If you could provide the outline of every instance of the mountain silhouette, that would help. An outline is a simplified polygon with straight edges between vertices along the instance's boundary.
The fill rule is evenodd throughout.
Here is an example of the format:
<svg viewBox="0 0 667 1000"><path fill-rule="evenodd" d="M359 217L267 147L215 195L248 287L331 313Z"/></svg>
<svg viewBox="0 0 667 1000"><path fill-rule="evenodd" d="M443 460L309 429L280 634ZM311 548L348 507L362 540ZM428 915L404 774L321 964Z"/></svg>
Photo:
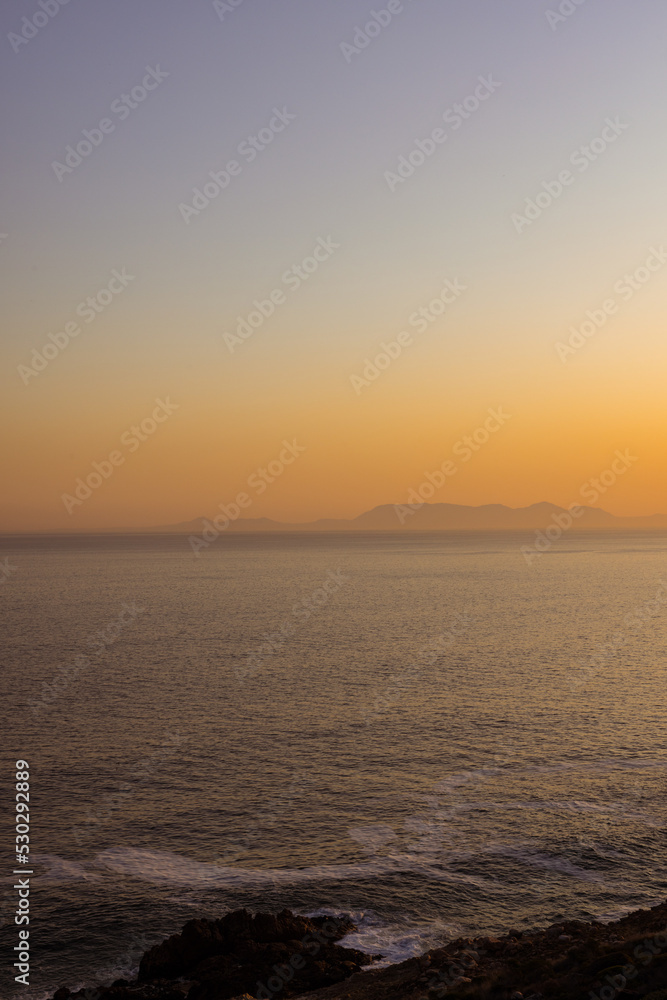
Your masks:
<svg viewBox="0 0 667 1000"><path fill-rule="evenodd" d="M472 506L443 503L425 503L416 510L405 504L384 504L367 511L352 519L331 518L302 523L281 522L267 518L240 518L231 522L226 530L236 532L258 532L411 531L543 531L552 524L565 524L570 516L565 508L546 502L541 502L526 507L512 508L502 504ZM667 528L667 515L658 514L640 517L618 517L601 509L581 505L579 517L572 517L571 528L575 530L653 530ZM214 514L207 518L202 517L189 521L147 530L168 533L201 533L205 522L216 518ZM218 513L218 527L225 523L222 516Z"/></svg>

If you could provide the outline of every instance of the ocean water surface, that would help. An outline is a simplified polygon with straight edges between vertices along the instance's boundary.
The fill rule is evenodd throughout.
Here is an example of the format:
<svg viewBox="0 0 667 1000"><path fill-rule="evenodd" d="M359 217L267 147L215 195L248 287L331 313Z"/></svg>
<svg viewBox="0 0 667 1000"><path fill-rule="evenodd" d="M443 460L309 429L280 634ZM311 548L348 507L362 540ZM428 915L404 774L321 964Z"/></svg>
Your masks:
<svg viewBox="0 0 667 1000"><path fill-rule="evenodd" d="M353 943L395 962L453 935L535 927L566 917L607 919L664 900L667 886L667 639L665 610L667 537L663 534L570 534L529 567L519 550L530 536L475 534L229 535L195 557L184 536L2 537L0 552L16 569L0 589L5 634L0 688L3 722L2 802L11 801L15 759L30 761L32 983L11 995L42 1000L59 987L109 982L136 969L141 952L194 916L218 916L235 907L352 914L360 926ZM0 944L4 963L16 942L12 815L4 808Z"/></svg>

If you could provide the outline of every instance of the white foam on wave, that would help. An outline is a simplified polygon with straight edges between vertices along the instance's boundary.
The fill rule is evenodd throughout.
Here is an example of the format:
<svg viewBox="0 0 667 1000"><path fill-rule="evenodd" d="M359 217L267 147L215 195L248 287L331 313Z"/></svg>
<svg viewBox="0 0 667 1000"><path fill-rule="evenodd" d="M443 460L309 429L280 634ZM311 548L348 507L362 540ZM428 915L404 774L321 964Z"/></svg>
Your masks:
<svg viewBox="0 0 667 1000"><path fill-rule="evenodd" d="M360 864L346 864L326 866L315 866L298 869L255 869L225 866L207 862L202 862L169 852L116 846L97 855L96 863L120 874L138 877L155 884L178 885L203 888L218 887L263 888L269 886L278 886L315 883L330 880L348 880L374 875L381 875L386 870L393 870L394 866L379 860L373 860Z"/></svg>
<svg viewBox="0 0 667 1000"><path fill-rule="evenodd" d="M481 885L483 880L445 870L440 866L425 862L413 855L402 855L356 864L321 866L300 869L266 870L231 868L192 860L172 853L121 847L107 849L96 858L97 863L119 874L137 877L157 884L187 887L195 891L205 889L231 886L258 889L281 886L374 877L400 870L418 872L436 880ZM371 966L375 968L401 962L423 953L463 933L461 927L441 921L422 923L398 916L389 922L370 910L360 911L349 908L343 911L326 907L306 912L308 916L347 916L358 928L340 941L342 945L382 957Z"/></svg>
<svg viewBox="0 0 667 1000"><path fill-rule="evenodd" d="M441 947L448 941L462 935L464 931L462 927L440 921L433 921L429 923L418 923L408 917L387 921L371 910L359 911L343 911L324 907L305 913L308 917L325 916L340 918L349 917L357 928L338 942L341 946L357 949L371 955L382 955L381 959L366 967L376 969L399 963L421 955L435 947Z"/></svg>
<svg viewBox="0 0 667 1000"><path fill-rule="evenodd" d="M454 885L473 887L486 891L498 888L495 879L482 875L473 875L457 871L437 857L429 854L399 854L370 859L363 863L315 866L295 869L265 869L234 868L194 860L169 852L115 846L97 855L96 864L118 874L141 879L157 885L185 887L195 890L230 887L254 890L331 882L365 880L403 872L421 875L428 880ZM564 858L514 845L494 844L470 855L483 854L509 857L530 867L551 871L581 881L606 884L602 874L583 868ZM452 853L449 862L461 861L460 852Z"/></svg>
<svg viewBox="0 0 667 1000"><path fill-rule="evenodd" d="M442 815L448 819L456 818L457 815L475 811L500 812L525 811L568 813L591 813L603 815L620 815L625 821L633 820L656 829L662 829L665 825L662 819L651 812L633 809L634 803L626 799L613 802L596 802L579 800L464 800ZM436 818L440 817L440 813L435 813Z"/></svg>
<svg viewBox="0 0 667 1000"><path fill-rule="evenodd" d="M567 859L535 851L509 847L496 847L490 853L512 858L528 866L569 876L580 881L595 882L604 885L605 881L603 875L580 867Z"/></svg>
<svg viewBox="0 0 667 1000"><path fill-rule="evenodd" d="M212 863L196 861L174 853L127 847L114 847L97 855L96 864L119 874L137 877L155 884L204 888L231 887L258 889L272 887L374 878L399 872L413 872L441 882L479 886L486 884L486 880L449 870L443 863L433 863L417 854L399 854L370 859L362 863L316 866L294 869L269 869L265 870L223 866Z"/></svg>
<svg viewBox="0 0 667 1000"><path fill-rule="evenodd" d="M563 771L590 772L600 772L604 773L615 770L627 771L648 770L666 770L667 762L663 759L629 758L611 757L598 760L579 761L581 760L563 761L548 764L522 765L507 772L511 775L518 775L522 773L558 773Z"/></svg>
<svg viewBox="0 0 667 1000"><path fill-rule="evenodd" d="M92 872L82 865L74 861L56 855L35 853L31 856L32 864L42 866L46 869L39 872L39 884L63 884L71 882L90 881L97 881L100 877L99 873Z"/></svg>
<svg viewBox="0 0 667 1000"><path fill-rule="evenodd" d="M605 884L602 874L580 867L568 859L532 849L527 845L516 843L489 843L473 851L447 849L445 858L441 850L390 854L370 857L364 862L280 869L256 869L226 866L209 862L202 862L170 852L120 846L110 848L98 854L91 866L86 866L52 855L36 856L35 860L47 866L47 871L40 879L53 884L100 880L101 869L162 886L191 890L190 895L195 906L199 891L218 888L235 888L258 891L303 885L323 885L329 882L366 881L403 873L419 875L430 881L455 886L476 888L487 893L497 889L497 880L491 875L456 870L462 861L468 862L485 855L505 856L531 867L550 871L582 881Z"/></svg>
<svg viewBox="0 0 667 1000"><path fill-rule="evenodd" d="M612 757L594 761L566 760L542 764L526 764L516 758L506 758L486 766L475 767L451 774L437 783L433 789L438 792L449 792L471 782L496 777L513 778L534 774L556 774L568 771L584 773L595 772L605 773L612 770L627 771L667 770L667 762L663 759L628 758Z"/></svg>

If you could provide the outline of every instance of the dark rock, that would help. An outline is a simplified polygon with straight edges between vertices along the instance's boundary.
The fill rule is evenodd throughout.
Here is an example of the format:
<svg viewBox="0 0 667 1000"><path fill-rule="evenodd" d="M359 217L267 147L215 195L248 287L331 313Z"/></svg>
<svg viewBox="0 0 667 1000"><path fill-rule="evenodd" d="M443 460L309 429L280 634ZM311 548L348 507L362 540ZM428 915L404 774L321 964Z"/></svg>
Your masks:
<svg viewBox="0 0 667 1000"><path fill-rule="evenodd" d="M217 920L192 920L185 925L182 931L146 952L140 963L139 983L156 985L163 980L187 977L192 983L187 1000L226 1000L246 992L280 993L282 1000L303 992L340 982L370 963L372 958L358 951L342 948L334 943L354 928L350 921L322 918L308 919L284 910L277 915L262 913L254 915L245 910L237 910Z"/></svg>
<svg viewBox="0 0 667 1000"><path fill-rule="evenodd" d="M205 958L221 952L224 943L215 924L205 920L192 920L185 925L180 935L174 935L145 953L141 960L139 972L139 980L144 981L163 978L183 976Z"/></svg>
<svg viewBox="0 0 667 1000"><path fill-rule="evenodd" d="M198 964L193 973L193 979L199 981L204 981L214 976L229 976L238 966L238 961L230 955L209 956Z"/></svg>
<svg viewBox="0 0 667 1000"><path fill-rule="evenodd" d="M630 963L630 958L622 952L611 952L601 956L586 966L586 973L594 974L612 967L618 966L622 967Z"/></svg>
<svg viewBox="0 0 667 1000"><path fill-rule="evenodd" d="M501 938L459 938L432 950L429 954L386 968L361 971L361 967L370 964L371 957L336 944L353 927L349 922L323 918L307 919L288 912L254 915L242 909L217 920L191 920L181 932L146 953L141 964L141 978L135 982L117 981L113 986L94 991L95 1000L264 1000L286 1000L306 993L309 1000L425 1000L426 996L448 1000L508 1000L514 994L521 994L527 1000L587 1000L618 983L615 996L667 1000L667 903L645 911L634 912L614 923L564 921L544 930L512 932ZM75 994L60 989L53 1000L88 1000L85 990ZM626 987L620 986L624 968L632 978Z"/></svg>

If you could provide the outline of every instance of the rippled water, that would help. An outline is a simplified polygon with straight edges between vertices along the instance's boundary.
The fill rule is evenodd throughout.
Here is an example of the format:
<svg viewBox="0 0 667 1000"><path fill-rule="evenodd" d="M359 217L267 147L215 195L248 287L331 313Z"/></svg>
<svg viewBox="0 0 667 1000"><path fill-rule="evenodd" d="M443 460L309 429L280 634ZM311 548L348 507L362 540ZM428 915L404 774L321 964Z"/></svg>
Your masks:
<svg viewBox="0 0 667 1000"><path fill-rule="evenodd" d="M0 538L0 554L17 568L0 590L5 631L1 685L3 728L2 797L7 803L15 758L31 763L31 836L35 873L31 903L32 983L8 994L38 1000L59 986L110 981L136 967L141 952L194 915L217 915L236 906L353 913L360 925L354 942L393 961L424 950L441 936L542 925L562 916L606 918L665 899L667 645L660 579L666 571L665 535L570 535L528 568L519 550L525 536L227 536L195 559L184 538ZM12 878L3 878L1 948L4 962L16 942ZM13 865L13 831L3 808L4 873Z"/></svg>

